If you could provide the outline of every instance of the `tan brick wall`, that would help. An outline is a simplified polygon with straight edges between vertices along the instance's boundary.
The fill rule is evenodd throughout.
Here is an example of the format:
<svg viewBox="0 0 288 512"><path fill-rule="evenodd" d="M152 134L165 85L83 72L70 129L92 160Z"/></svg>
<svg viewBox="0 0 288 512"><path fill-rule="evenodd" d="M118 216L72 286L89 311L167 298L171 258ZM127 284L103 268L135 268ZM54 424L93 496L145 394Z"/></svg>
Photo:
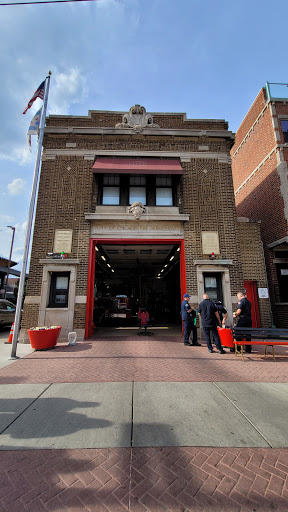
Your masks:
<svg viewBox="0 0 288 512"><path fill-rule="evenodd" d="M32 327L38 326L39 305L35 304L25 304L23 314L22 313L21 328L24 329L28 329Z"/></svg>
<svg viewBox="0 0 288 512"><path fill-rule="evenodd" d="M42 165L38 196L28 284L27 295L40 296L43 272L43 265L38 261L46 257L47 252L53 252L54 236L56 229L73 229L72 250L70 257L80 259L80 265L77 266L76 295L87 295L87 273L89 252L90 224L85 220L84 213L91 211L94 194L97 192L93 186L93 174L91 170L91 161L86 161L82 158L71 157L59 158L54 160L44 161ZM30 304L28 308L25 303L23 315L22 327L26 328L31 322L31 311L33 310L33 322L37 318L36 326L38 323L38 306Z"/></svg>
<svg viewBox="0 0 288 512"><path fill-rule="evenodd" d="M259 222L239 222L238 227L243 274L243 279L245 280L256 281L256 288L267 288L268 285L265 264L264 255ZM271 319L270 312L271 308L269 299L258 299L258 303L260 320L260 327L269 327L271 323Z"/></svg>
<svg viewBox="0 0 288 512"><path fill-rule="evenodd" d="M86 304L75 304L74 317L74 329L83 329L85 328L86 314Z"/></svg>
<svg viewBox="0 0 288 512"><path fill-rule="evenodd" d="M201 236L201 231L217 231L219 235L220 252L223 259L232 259L234 264L230 266L231 292L234 296L243 283L237 233L237 226L236 211L233 194L233 187L231 169L228 164L220 164L215 160L204 160L199 159L183 164L185 171L181 186L181 194L183 198L183 207L181 211L190 215L190 220L184 224L185 236L185 247L187 288L193 294L197 294L196 268L193 262L197 259L205 259L202 253Z"/></svg>

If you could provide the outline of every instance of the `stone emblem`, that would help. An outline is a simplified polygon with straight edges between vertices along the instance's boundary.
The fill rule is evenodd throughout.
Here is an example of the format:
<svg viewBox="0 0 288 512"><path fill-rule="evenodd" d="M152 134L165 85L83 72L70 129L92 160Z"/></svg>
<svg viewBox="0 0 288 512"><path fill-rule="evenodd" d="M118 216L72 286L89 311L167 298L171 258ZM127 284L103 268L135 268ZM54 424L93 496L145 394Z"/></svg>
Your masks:
<svg viewBox="0 0 288 512"><path fill-rule="evenodd" d="M122 123L117 123L115 127L122 128L131 128L137 133L141 132L146 128L159 128L159 125L153 123L153 116L146 113L146 109L142 106L136 104L135 106L131 107L128 113L123 115Z"/></svg>
<svg viewBox="0 0 288 512"><path fill-rule="evenodd" d="M145 206L140 202L134 202L129 208L128 212L133 214L135 218L135 219L139 220L146 210Z"/></svg>

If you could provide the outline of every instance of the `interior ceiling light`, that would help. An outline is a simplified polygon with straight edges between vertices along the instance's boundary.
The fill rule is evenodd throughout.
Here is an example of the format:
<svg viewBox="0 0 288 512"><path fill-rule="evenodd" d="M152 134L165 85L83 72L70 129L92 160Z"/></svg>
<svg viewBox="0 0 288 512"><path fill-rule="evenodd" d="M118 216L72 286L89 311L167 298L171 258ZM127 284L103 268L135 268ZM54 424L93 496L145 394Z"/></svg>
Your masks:
<svg viewBox="0 0 288 512"><path fill-rule="evenodd" d="M167 264L163 267L165 268L169 265Z"/></svg>
<svg viewBox="0 0 288 512"><path fill-rule="evenodd" d="M164 272L164 268L163 270L162 268L161 273Z"/></svg>
<svg viewBox="0 0 288 512"><path fill-rule="evenodd" d="M111 270L114 274L114 270L112 269Z"/></svg>
<svg viewBox="0 0 288 512"><path fill-rule="evenodd" d="M98 253L99 251L99 250L97 246L95 246L95 249Z"/></svg>
<svg viewBox="0 0 288 512"><path fill-rule="evenodd" d="M107 265L110 269L111 267L111 266L108 262Z"/></svg>
<svg viewBox="0 0 288 512"><path fill-rule="evenodd" d="M102 254L101 257L105 262L106 260L106 259Z"/></svg>
<svg viewBox="0 0 288 512"><path fill-rule="evenodd" d="M173 256L168 260L171 261L173 260L175 256Z"/></svg>
<svg viewBox="0 0 288 512"><path fill-rule="evenodd" d="M177 250L178 253L180 251L180 247L178 247Z"/></svg>

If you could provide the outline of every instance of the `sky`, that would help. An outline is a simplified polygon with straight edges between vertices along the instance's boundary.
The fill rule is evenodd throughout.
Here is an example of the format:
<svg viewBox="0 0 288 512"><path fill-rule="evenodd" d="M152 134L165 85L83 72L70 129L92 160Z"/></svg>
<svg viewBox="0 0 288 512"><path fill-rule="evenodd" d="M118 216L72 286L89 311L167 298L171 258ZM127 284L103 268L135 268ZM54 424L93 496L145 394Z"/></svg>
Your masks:
<svg viewBox="0 0 288 512"><path fill-rule="evenodd" d="M148 112L181 112L194 119L207 118L228 120L231 131L236 131L258 93L267 81L288 83L287 60L287 30L288 0L279 0L275 5L269 0L177 0L96 0L63 4L0 6L0 108L1 114L0 135L0 255L8 258L11 246L12 232L8 225L16 227L12 259L18 263L16 270L21 266L36 154L36 136L32 137L32 154L28 148L26 136L31 119L43 103L39 98L26 114L22 113L33 93L51 70L52 74L47 114L87 115L89 110L117 110L127 112L135 104L142 104Z"/></svg>

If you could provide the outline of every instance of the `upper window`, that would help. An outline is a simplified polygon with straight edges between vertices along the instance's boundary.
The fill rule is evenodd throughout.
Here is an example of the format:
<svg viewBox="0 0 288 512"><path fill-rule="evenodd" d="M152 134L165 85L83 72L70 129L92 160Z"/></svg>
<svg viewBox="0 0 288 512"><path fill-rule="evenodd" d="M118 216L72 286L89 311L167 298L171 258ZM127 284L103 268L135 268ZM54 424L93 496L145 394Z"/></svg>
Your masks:
<svg viewBox="0 0 288 512"><path fill-rule="evenodd" d="M288 143L288 120L282 120L281 122L283 134L285 143Z"/></svg>
<svg viewBox="0 0 288 512"><path fill-rule="evenodd" d="M172 177L170 176L157 176L156 179L156 206L173 206L172 182Z"/></svg>
<svg viewBox="0 0 288 512"><path fill-rule="evenodd" d="M120 203L120 176L116 174L112 174L110 175L108 174L103 176L103 193L102 204L105 205L119 205Z"/></svg>
<svg viewBox="0 0 288 512"><path fill-rule="evenodd" d="M146 177L140 175L134 176L133 175L129 177L129 204L132 204L134 202L142 202L145 206L146 204Z"/></svg>
<svg viewBox="0 0 288 512"><path fill-rule="evenodd" d="M98 204L107 205L115 205L128 206L135 202L140 202L148 206L165 206L169 207L176 205L177 187L177 177L166 175L157 176L152 174L146 175L132 175L124 174L104 174L99 176L98 197Z"/></svg>

